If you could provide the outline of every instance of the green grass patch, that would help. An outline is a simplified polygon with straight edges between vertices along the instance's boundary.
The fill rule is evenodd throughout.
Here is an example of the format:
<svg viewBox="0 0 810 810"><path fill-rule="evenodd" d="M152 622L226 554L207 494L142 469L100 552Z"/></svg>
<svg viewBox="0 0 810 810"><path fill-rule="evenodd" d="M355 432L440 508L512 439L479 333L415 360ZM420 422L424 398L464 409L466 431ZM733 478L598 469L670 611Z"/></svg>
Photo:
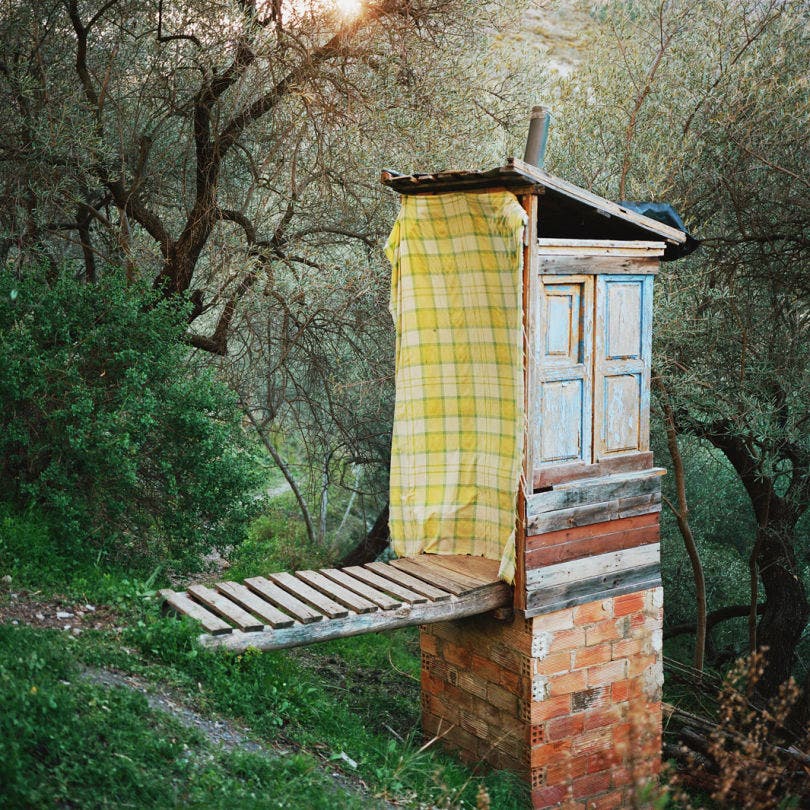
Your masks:
<svg viewBox="0 0 810 810"><path fill-rule="evenodd" d="M424 751L419 726L418 646L414 629L385 634L374 634L316 645L299 650L261 653L251 650L236 656L201 649L194 643L195 629L176 621L151 617L126 633L124 641L157 664L173 672L173 681L197 685L198 699L205 708L242 721L267 740L282 736L335 762L338 767L361 776L377 795L411 798L412 803L450 801L452 807L475 807L475 794L482 778L496 807L508 810L525 807L525 789L509 774L491 773L481 778L432 745ZM356 771L346 764L346 757L357 764Z"/></svg>
<svg viewBox="0 0 810 810"><path fill-rule="evenodd" d="M56 632L0 626L0 805L8 807L157 808L179 807L332 808L366 808L370 804L342 788L320 770L318 761L306 753L275 757L239 751L227 752L211 746L198 731L185 727L167 714L151 710L143 694L123 688L104 688L80 678L68 638Z"/></svg>

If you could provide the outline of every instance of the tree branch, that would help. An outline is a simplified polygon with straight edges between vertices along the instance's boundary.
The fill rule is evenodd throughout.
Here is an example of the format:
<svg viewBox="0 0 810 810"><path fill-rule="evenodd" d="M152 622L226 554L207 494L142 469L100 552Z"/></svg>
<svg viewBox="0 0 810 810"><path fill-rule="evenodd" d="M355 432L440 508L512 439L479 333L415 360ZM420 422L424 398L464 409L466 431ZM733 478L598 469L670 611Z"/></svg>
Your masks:
<svg viewBox="0 0 810 810"><path fill-rule="evenodd" d="M708 614L706 618L706 627L709 632L718 624L733 618L744 618L748 616L750 611L750 605L734 605L718 609ZM697 625L693 622L688 622L663 628L663 639L669 639L682 635L697 633ZM759 615L765 612L765 604L757 604L755 612Z"/></svg>

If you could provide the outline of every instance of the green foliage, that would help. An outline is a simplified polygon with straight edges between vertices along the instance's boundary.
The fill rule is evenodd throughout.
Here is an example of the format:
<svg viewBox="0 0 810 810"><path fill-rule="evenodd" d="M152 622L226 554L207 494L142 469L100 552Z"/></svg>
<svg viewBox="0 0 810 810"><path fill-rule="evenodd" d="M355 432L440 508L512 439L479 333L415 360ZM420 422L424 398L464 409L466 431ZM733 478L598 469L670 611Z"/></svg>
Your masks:
<svg viewBox="0 0 810 810"><path fill-rule="evenodd" d="M251 491L257 484L233 396L208 373L189 372L182 338L184 310L111 275L92 285L81 284L63 272L50 281L34 270L19 279L5 269L0 272L0 485L20 509L35 504L49 521L61 546L71 553L100 552L112 559L154 566L155 559L169 563L188 562L209 549L238 541L251 508Z"/></svg>
<svg viewBox="0 0 810 810"><path fill-rule="evenodd" d="M231 565L229 576L234 579L242 579L249 576L262 575L275 570L294 570L309 567L317 567L332 562L325 548L312 547L293 494L285 494L268 505L263 514L250 524L245 540L234 551L229 558Z"/></svg>
<svg viewBox="0 0 810 810"><path fill-rule="evenodd" d="M7 807L161 808L178 807L335 808L360 808L357 797L343 791L317 769L316 760L302 753L272 759L258 753L210 751L198 731L187 729L167 715L150 709L143 694L126 689L108 689L86 682L79 675L67 645L57 634L0 626L0 805Z"/></svg>
<svg viewBox="0 0 810 810"><path fill-rule="evenodd" d="M58 586L71 577L75 569L75 559L63 555L58 543L53 539L46 521L33 509L23 514L17 514L7 505L0 504L0 574L13 576L15 583L40 589Z"/></svg>
<svg viewBox="0 0 810 810"><path fill-rule="evenodd" d="M199 630L194 624L158 618L155 614L125 632L125 642L149 660L162 681L169 680L194 689L202 705L226 716L242 718L254 732L271 739L279 735L315 750L344 770L354 772L342 754L357 763L356 773L383 795L406 797L414 807L429 802L439 806L475 807L475 793L481 780L433 744L424 748L418 737L419 718L418 653L414 629L316 645L298 651L248 652L236 656L200 649L194 640ZM524 788L507 773L489 774L484 781L496 807L506 810L522 808L525 803Z"/></svg>

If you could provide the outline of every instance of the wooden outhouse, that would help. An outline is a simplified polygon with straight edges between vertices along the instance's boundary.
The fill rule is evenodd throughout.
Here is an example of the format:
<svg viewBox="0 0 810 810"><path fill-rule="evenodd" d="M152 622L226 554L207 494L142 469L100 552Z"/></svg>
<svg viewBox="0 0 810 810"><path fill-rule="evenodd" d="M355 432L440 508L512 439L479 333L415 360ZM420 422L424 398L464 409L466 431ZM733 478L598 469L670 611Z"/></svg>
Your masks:
<svg viewBox="0 0 810 810"><path fill-rule="evenodd" d="M688 246L685 232L586 191L522 160L512 159L498 169L403 175L386 170L381 180L404 197L402 210L417 209L417 220L398 219L392 307L397 325L398 417L408 430L394 431L391 499L392 531L400 559L340 569L280 573L162 593L167 605L203 623L202 643L235 651L288 647L336 637L419 624L422 656L422 716L424 729L470 761L512 770L528 780L533 807L614 808L638 806L640 784L655 778L660 767L663 608L659 561L660 475L649 448L649 425L653 283L660 261L679 257ZM494 522L503 535L478 544ZM402 374L408 351L418 360ZM463 231L475 219L479 232Z"/></svg>
<svg viewBox="0 0 810 810"><path fill-rule="evenodd" d="M662 600L659 547L660 477L664 471L653 466L649 433L653 285L660 261L681 256L688 236L682 231L588 192L523 161L513 159L493 170L404 175L384 171L382 181L403 195L477 194L506 189L514 194L527 215L523 252L523 294L525 419L521 482L516 500L514 617L505 622L483 617L422 626L424 728L472 761L483 760L525 775L531 786L533 807L633 807L640 783L655 777L660 766Z"/></svg>

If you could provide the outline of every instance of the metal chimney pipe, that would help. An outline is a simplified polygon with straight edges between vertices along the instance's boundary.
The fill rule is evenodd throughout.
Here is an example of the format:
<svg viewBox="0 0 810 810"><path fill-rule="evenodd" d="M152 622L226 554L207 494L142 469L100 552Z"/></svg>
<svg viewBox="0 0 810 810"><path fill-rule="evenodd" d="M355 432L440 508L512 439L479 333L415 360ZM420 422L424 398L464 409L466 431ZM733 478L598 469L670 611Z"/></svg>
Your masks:
<svg viewBox="0 0 810 810"><path fill-rule="evenodd" d="M534 106L531 112L529 129L524 158L524 162L539 168L543 167L551 117L551 112L549 108L542 106Z"/></svg>

